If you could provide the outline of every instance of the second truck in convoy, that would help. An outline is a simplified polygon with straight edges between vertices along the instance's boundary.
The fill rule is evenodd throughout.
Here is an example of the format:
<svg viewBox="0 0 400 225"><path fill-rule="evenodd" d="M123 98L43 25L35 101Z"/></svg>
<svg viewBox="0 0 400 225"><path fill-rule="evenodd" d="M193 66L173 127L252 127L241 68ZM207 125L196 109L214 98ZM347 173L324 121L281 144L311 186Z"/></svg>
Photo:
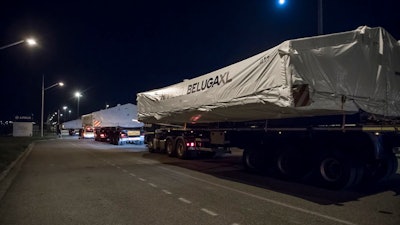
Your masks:
<svg viewBox="0 0 400 225"><path fill-rule="evenodd" d="M275 47L244 60L213 72L170 86L137 94L138 120L145 123L145 140L151 152L160 151L165 152L169 155L184 158L204 152L228 151L232 147L238 147L244 150L242 159L246 169L253 171L261 171L281 177L293 179L308 179L319 185L330 188L344 188L353 186L363 182L374 182L387 178L396 172L398 164L394 152L399 150L400 144L399 124L400 112L400 43L382 28L360 27L353 31L286 41Z"/></svg>
<svg viewBox="0 0 400 225"><path fill-rule="evenodd" d="M126 143L133 143L138 144L143 143L143 137L142 130L143 124L137 120L137 110L135 104L127 103L129 104L120 105L91 113L82 116L82 125L84 133L88 130L93 131L93 136L96 141L101 141L110 142L111 144L120 145Z"/></svg>

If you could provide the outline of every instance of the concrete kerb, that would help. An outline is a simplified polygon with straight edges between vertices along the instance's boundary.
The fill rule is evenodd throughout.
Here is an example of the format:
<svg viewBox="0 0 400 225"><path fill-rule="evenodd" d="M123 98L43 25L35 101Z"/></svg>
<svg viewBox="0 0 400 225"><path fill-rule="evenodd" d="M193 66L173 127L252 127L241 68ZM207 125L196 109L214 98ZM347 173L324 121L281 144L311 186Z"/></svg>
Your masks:
<svg viewBox="0 0 400 225"><path fill-rule="evenodd" d="M8 166L6 170L3 171L0 175L0 201L11 185L14 179L17 175L26 158L28 157L33 148L36 142L32 142L23 153L19 155L19 157L15 160Z"/></svg>

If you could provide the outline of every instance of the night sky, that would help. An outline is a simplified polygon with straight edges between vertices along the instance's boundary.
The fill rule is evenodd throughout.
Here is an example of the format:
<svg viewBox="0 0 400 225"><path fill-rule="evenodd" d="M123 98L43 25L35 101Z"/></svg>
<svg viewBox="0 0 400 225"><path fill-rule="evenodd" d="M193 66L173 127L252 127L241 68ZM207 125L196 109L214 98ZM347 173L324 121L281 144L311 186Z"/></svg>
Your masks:
<svg viewBox="0 0 400 225"><path fill-rule="evenodd" d="M40 45L35 48L30 48L23 44L0 50L0 102L1 106L0 120L11 120L17 115L33 115L36 122L40 122L42 75L47 87L61 80L66 84L63 88L55 87L45 91L45 116L67 105L72 111L70 119L76 119L77 101L73 94L78 90L84 95L80 99L80 114L85 114L119 104L132 103L136 104L136 93L162 87L204 74L247 58L275 46L285 40L317 35L317 0L286 0L286 6L278 6L277 0L219 0L161 1L157 0L131 1L25 1L2 1L0 19L0 47L28 37L35 37ZM390 32L396 39L400 39L400 17L398 0L324 0L324 34L353 30L360 26L381 26Z"/></svg>

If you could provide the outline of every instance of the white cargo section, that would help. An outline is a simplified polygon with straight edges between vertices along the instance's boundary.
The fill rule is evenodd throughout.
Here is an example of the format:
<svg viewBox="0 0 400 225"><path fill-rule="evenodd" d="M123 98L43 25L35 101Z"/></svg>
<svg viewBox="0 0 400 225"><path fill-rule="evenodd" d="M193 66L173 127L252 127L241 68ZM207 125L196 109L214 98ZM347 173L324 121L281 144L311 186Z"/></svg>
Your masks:
<svg viewBox="0 0 400 225"><path fill-rule="evenodd" d="M31 122L13 122L13 136L16 137L31 137L33 134L33 123Z"/></svg>
<svg viewBox="0 0 400 225"><path fill-rule="evenodd" d="M136 105L129 103L122 105L118 105L114 107L98 111L82 116L82 124L85 126L90 126L95 128L100 127L118 127L131 128L142 127L143 123L138 121L137 116L137 109Z"/></svg>
<svg viewBox="0 0 400 225"><path fill-rule="evenodd" d="M80 119L75 119L77 120L73 120L62 123L62 129L68 130L71 129L81 129L82 127L82 120Z"/></svg>
<svg viewBox="0 0 400 225"><path fill-rule="evenodd" d="M400 44L387 32L382 28L371 28L363 26L353 31L286 41L277 46L252 57L213 72L163 88L137 94L138 116L140 121L148 123L206 122L239 121L329 115L348 113L355 113L361 110L374 114L392 117L400 117Z"/></svg>

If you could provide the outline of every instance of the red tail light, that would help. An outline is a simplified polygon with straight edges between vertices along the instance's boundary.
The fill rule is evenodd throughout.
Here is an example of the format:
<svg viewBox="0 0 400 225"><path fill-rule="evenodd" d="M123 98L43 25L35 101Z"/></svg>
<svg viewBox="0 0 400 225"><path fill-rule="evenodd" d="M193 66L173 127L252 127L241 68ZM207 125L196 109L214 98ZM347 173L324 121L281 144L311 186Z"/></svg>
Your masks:
<svg viewBox="0 0 400 225"><path fill-rule="evenodd" d="M195 145L196 147L195 142L188 142L186 143L187 147L195 147Z"/></svg>
<svg viewBox="0 0 400 225"><path fill-rule="evenodd" d="M125 133L120 133L120 137L123 138L127 136Z"/></svg>

